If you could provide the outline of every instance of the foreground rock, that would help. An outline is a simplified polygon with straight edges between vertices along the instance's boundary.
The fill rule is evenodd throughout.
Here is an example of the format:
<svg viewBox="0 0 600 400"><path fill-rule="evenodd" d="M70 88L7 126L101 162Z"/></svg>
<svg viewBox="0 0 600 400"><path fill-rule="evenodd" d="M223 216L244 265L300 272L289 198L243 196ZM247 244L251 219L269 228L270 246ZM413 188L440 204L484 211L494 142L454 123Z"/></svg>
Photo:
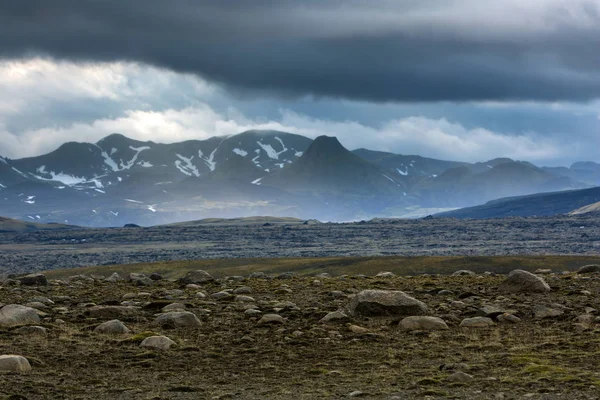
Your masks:
<svg viewBox="0 0 600 400"><path fill-rule="evenodd" d="M44 286L48 284L48 282L46 276L40 273L36 274L30 274L20 278L19 280L21 284L21 285L34 286Z"/></svg>
<svg viewBox="0 0 600 400"><path fill-rule="evenodd" d="M472 318L466 318L460 323L460 327L475 328L482 328L489 327L494 325L494 321L490 318L486 317L474 317Z"/></svg>
<svg viewBox="0 0 600 400"><path fill-rule="evenodd" d="M176 344L173 340L165 336L152 336L143 340L139 347L148 348L162 350L168 350L172 346Z"/></svg>
<svg viewBox="0 0 600 400"><path fill-rule="evenodd" d="M399 328L406 331L425 330L423 331L442 330L446 330L450 328L447 325L441 318L428 316L411 316L403 319L399 324Z"/></svg>
<svg viewBox="0 0 600 400"><path fill-rule="evenodd" d="M130 331L121 321L117 320L113 320L102 323L93 330L97 333L107 334L111 334L116 335L129 333Z"/></svg>
<svg viewBox="0 0 600 400"><path fill-rule="evenodd" d="M7 305L0 309L0 326L8 327L24 325L29 325L38 324L40 320L38 313L35 309L28 307L20 305L14 304L10 304L12 305Z"/></svg>
<svg viewBox="0 0 600 400"><path fill-rule="evenodd" d="M30 364L28 360L24 357L17 355L0 355L0 372L14 372L21 373L30 371L32 369Z"/></svg>
<svg viewBox="0 0 600 400"><path fill-rule="evenodd" d="M592 273L596 273L600 272L600 265L595 264L591 264L591 265L582 266L582 267L578 269L577 273L580 274Z"/></svg>
<svg viewBox="0 0 600 400"><path fill-rule="evenodd" d="M363 290L356 295L352 300L349 306L349 312L354 315L371 316L405 316L422 315L426 313L428 308L424 303L409 296L403 292L399 291L377 290Z"/></svg>
<svg viewBox="0 0 600 400"><path fill-rule="evenodd" d="M213 277L207 272L203 270L192 271L188 272L185 276L179 279L179 283L187 285L188 284L203 284L209 282L214 281L214 277Z"/></svg>
<svg viewBox="0 0 600 400"><path fill-rule="evenodd" d="M499 290L511 293L541 293L550 291L550 288L544 279L529 272L522 270L515 270L510 272L506 280L499 285Z"/></svg>
<svg viewBox="0 0 600 400"><path fill-rule="evenodd" d="M188 327L190 328L201 327L201 322L194 313L184 311L182 312L171 312L160 315L155 321L156 324L162 327L169 328L183 328Z"/></svg>

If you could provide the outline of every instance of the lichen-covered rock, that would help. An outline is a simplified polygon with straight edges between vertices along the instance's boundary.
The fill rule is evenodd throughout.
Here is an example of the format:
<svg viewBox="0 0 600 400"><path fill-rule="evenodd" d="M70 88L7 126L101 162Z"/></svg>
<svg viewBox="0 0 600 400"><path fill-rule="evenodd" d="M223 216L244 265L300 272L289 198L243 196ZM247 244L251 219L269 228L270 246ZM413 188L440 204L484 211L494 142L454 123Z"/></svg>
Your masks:
<svg viewBox="0 0 600 400"><path fill-rule="evenodd" d="M500 284L499 290L512 293L541 293L550 291L550 288L543 278L523 270L512 270L509 274L505 281Z"/></svg>
<svg viewBox="0 0 600 400"><path fill-rule="evenodd" d="M28 325L39 324L40 320L37 310L21 305L11 304L3 307L0 311L0 326L8 327L24 325Z"/></svg>
<svg viewBox="0 0 600 400"><path fill-rule="evenodd" d="M356 295L352 300L349 306L350 313L354 315L373 316L403 316L422 315L426 313L428 308L426 304L409 296L401 291L377 290L363 290Z"/></svg>
<svg viewBox="0 0 600 400"><path fill-rule="evenodd" d="M14 372L21 373L30 371L32 369L30 364L28 360L24 357L17 355L0 355L0 372Z"/></svg>
<svg viewBox="0 0 600 400"><path fill-rule="evenodd" d="M214 277L207 272L203 270L196 270L188 272L184 277L179 279L179 283L186 285L189 284L202 284L214 281Z"/></svg>
<svg viewBox="0 0 600 400"><path fill-rule="evenodd" d="M399 326L400 329L408 331L421 330L425 331L440 330L445 330L449 329L447 325L441 318L429 316L411 316L407 317L400 321Z"/></svg>
<svg viewBox="0 0 600 400"><path fill-rule="evenodd" d="M184 311L182 312L171 312L160 315L155 321L157 325L168 328L182 328L187 327L191 328L200 327L201 323L195 314L191 312Z"/></svg>

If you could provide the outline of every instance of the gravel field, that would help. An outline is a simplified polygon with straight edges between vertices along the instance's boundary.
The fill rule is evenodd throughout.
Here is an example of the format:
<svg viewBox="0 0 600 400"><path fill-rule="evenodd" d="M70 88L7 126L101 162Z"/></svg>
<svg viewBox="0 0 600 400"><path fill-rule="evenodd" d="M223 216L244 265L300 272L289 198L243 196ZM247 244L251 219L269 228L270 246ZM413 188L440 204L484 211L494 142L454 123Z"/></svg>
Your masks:
<svg viewBox="0 0 600 400"><path fill-rule="evenodd" d="M427 219L417 220L388 220L340 224L291 225L211 225L176 227L89 229L62 231L41 231L26 233L0 233L0 271L5 274L73 267L173 260L213 259L222 258L362 256L393 255L418 256L488 255L589 255L600 254L600 216L560 216L537 218L515 218L484 220Z"/></svg>

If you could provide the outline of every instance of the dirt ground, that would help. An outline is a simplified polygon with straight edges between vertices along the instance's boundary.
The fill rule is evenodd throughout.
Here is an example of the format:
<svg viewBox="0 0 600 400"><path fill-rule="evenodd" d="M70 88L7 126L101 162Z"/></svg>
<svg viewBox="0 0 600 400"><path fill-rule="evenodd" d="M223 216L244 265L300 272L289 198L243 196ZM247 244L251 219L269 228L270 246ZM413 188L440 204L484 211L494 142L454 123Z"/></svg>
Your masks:
<svg viewBox="0 0 600 400"><path fill-rule="evenodd" d="M0 398L21 399L336 399L348 398L385 399L429 398L434 399L595 399L600 397L600 371L597 367L600 350L600 328L595 320L600 288L599 275L547 274L545 278L552 289L548 294L504 294L497 289L504 276L426 276L379 278L374 277L314 278L221 280L188 289L173 281L161 280L148 287L138 287L126 282L113 283L80 277L36 287L4 285L0 290L0 304L27 304L37 297L51 298L40 325L49 329L46 336L33 335L15 328L0 328L0 354L19 354L29 359L33 369L29 373L0 375ZM443 318L449 330L404 332L398 328L398 320L357 317L325 324L319 320L329 312L347 308L353 294L365 289L401 290L428 305L430 315ZM93 327L113 317L92 318L85 312L95 305L119 305L124 299L139 307L133 315L118 317L133 332L115 337L93 332ZM162 307L173 302L182 303L201 320L201 327L168 329L153 324ZM459 328L461 319L480 315L485 305L507 310L522 319L516 323L498 323L488 328ZM153 334L164 334L177 343L167 351L140 349L141 339ZM212 298L211 293L247 286L254 301L248 302ZM259 309L263 314L276 313L286 319L283 324L259 325L259 316L247 316L244 311L249 308ZM462 383L449 380L458 369L473 377ZM555 316L543 317L535 312L541 305L558 311ZM591 324L576 324L576 317L591 313ZM355 334L356 326L367 329Z"/></svg>

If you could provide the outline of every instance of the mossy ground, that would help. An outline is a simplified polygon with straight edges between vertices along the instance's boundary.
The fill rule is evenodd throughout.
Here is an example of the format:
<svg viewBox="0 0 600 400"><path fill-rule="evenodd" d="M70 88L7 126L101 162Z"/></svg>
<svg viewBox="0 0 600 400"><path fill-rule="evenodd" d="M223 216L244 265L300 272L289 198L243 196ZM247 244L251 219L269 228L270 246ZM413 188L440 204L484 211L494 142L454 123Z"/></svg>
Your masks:
<svg viewBox="0 0 600 400"><path fill-rule="evenodd" d="M201 299L194 296L197 290L187 290L180 300L203 321L201 328L166 330L153 325L156 310L142 309L137 317L121 318L133 333L120 337L100 335L86 328L103 321L83 317L84 303L109 304L119 302L126 293L149 292L152 300L164 299L163 291L181 287L174 282L160 280L155 286L139 288L127 283L85 282L34 289L5 287L0 292L0 304L24 303L36 296L55 298L68 295L72 300L57 303L54 307L68 307L66 314L50 310L42 325L50 329L47 337L27 336L12 328L0 328L0 354L21 354L31 361L34 370L26 374L0 375L0 398L18 394L29 399L292 399L347 398L351 392L362 391L363 398L386 399L395 395L401 398L454 398L491 399L503 392L506 399L555 395L565 399L596 398L600 397L600 371L596 367L600 349L600 330L595 325L583 330L574 324L573 317L584 313L586 307L599 308L600 279L572 274L547 278L552 290L549 294L507 295L496 290L503 277L483 277L420 276L383 279L373 278L321 279L322 285L313 285L313 277L302 276L287 280L250 279L243 282L213 282L200 289L207 294L244 285L252 288L252 295L264 312L271 312L275 302L292 301L298 308L277 311L287 319L284 325L259 326L256 319L244 315L244 305L228 300ZM331 291L354 292L373 288L405 291L430 306L430 314L443 317L451 328L446 331L409 333L400 331L395 321L355 317L349 322L325 325L318 322L326 313L347 306L349 299L332 296ZM500 324L488 329L465 329L458 326L461 318L473 316L482 304L499 301L519 311L522 321L516 324ZM178 344L169 351L150 351L139 348L139 342L151 332L166 334ZM535 304L550 305L556 302L568 308L561 318L539 320L533 317L531 306ZM441 366L465 363L473 380L466 383L453 383L446 378L454 372ZM375 268L352 272L368 273L389 270L383 260ZM368 328L368 334L355 334L349 328L349 323ZM433 294L441 288L453 291L455 295L441 296ZM455 310L449 304L460 299L467 306ZM115 267L104 270L84 270L109 275ZM465 293L473 293L472 300L459 298ZM277 290L287 284L292 293ZM532 260L532 270L542 265ZM148 271L152 266L147 265L138 270ZM136 270L139 265L120 270ZM591 295L579 294L586 289Z"/></svg>

